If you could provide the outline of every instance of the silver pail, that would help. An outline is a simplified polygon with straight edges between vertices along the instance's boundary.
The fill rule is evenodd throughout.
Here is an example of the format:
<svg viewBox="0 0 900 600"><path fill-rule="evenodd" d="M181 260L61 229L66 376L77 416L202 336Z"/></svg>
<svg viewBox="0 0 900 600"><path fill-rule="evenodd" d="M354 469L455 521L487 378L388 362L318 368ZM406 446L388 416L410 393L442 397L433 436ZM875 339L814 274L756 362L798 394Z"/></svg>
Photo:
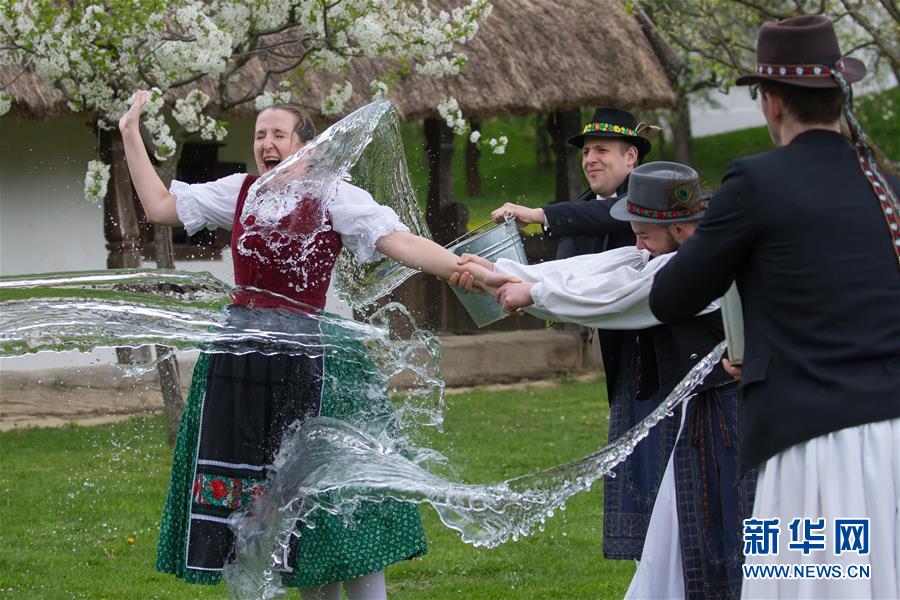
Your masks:
<svg viewBox="0 0 900 600"><path fill-rule="evenodd" d="M513 218L507 218L502 224L494 225L491 221L483 224L447 245L448 249L458 255L465 253L475 254L494 262L502 257L523 264L527 264L527 258L522 240ZM490 295L482 293L470 293L455 287L452 289L476 325L480 328L502 319L507 315Z"/></svg>

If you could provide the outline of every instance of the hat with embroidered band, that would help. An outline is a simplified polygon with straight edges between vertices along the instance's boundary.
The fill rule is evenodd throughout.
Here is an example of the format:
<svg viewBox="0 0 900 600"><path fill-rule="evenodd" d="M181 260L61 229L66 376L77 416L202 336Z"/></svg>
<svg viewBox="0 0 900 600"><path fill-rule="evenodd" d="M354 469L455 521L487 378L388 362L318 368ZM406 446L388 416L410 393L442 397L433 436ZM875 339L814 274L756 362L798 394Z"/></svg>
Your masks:
<svg viewBox="0 0 900 600"><path fill-rule="evenodd" d="M617 202L610 211L611 216L621 221L634 221L658 223L671 223L698 219L704 215L708 204L708 197L701 193L698 173L690 167L677 163L662 161L655 161L637 167L630 173L628 193Z"/></svg>
<svg viewBox="0 0 900 600"><path fill-rule="evenodd" d="M818 15L806 15L775 22L766 22L761 26L757 41L757 65L755 74L738 77L736 85L751 85L765 79L802 87L821 88L840 87L831 75L832 69L839 71L849 84L860 80L866 75L866 67L861 61L850 57L842 57L832 22L826 17Z"/></svg>
<svg viewBox="0 0 900 600"><path fill-rule="evenodd" d="M651 151L651 144L649 139L640 134L641 128L633 114L622 109L607 107L601 107L596 109L591 121L583 129L582 133L569 139L568 143L579 148L583 147L585 138L591 137L602 138L618 138L628 141L637 147L640 161Z"/></svg>

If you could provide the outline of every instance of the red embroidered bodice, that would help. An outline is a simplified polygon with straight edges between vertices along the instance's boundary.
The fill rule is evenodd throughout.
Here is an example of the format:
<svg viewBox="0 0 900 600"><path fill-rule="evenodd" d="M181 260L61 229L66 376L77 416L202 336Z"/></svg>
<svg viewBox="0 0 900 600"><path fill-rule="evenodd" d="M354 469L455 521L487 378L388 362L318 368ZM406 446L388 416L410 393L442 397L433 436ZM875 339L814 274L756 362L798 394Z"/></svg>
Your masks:
<svg viewBox="0 0 900 600"><path fill-rule="evenodd" d="M232 230L231 245L236 286L250 286L267 290L319 309L324 308L332 271L342 246L341 236L332 230L317 233L311 242L305 243L289 234L303 234L318 217L315 213L316 206L310 201L301 201L293 212L280 222L278 230L265 238L259 235L250 234L241 243L241 237L246 231L240 219L250 186L259 177L248 174L242 185L236 207ZM252 308L296 307L274 296L246 291L237 291L234 295L234 303ZM254 223L255 218L252 214L245 221L249 227ZM243 249L250 250L250 254L242 253L239 244L243 244Z"/></svg>

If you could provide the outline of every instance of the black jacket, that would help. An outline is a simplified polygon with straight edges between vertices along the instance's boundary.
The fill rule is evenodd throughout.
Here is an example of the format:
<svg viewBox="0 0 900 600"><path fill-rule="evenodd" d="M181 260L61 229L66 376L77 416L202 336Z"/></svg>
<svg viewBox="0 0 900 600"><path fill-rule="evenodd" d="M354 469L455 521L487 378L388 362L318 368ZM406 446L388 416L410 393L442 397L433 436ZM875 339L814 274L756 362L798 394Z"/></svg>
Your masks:
<svg viewBox="0 0 900 600"><path fill-rule="evenodd" d="M543 207L548 227L544 230L547 237L558 241L556 258L561 259L635 245L636 239L629 223L613 219L610 215L610 209L619 198L598 200L595 193L589 189L576 200L556 203ZM625 336L636 336L638 332L597 330L606 379L608 398L612 401ZM627 177L616 191L620 198L627 190Z"/></svg>
<svg viewBox="0 0 900 600"><path fill-rule="evenodd" d="M735 278L742 297L746 344L742 378L743 398L740 415L742 471L751 468L790 446L844 428L900 416L900 274L884 215L849 142L837 133L815 129L797 136L788 146L732 162L697 231L655 277L649 304L655 315L664 322L687 318L724 293ZM891 186L900 190L895 178Z"/></svg>
<svg viewBox="0 0 900 600"><path fill-rule="evenodd" d="M617 198L598 200L595 193L589 189L576 200L551 204L543 207L547 223L545 233L550 239L558 240L556 258L561 259L623 247L635 245L636 239L629 223L617 220L610 216L610 209L627 190L628 181L627 177L617 190Z"/></svg>
<svg viewBox="0 0 900 600"><path fill-rule="evenodd" d="M724 333L720 310L708 314L650 328L649 333L652 339L655 356L655 364L642 361L640 380L641 395L646 396L652 393L658 393L661 399L670 393L693 366L713 350L715 346L724 340ZM734 381L732 377L726 373L719 362L693 391L697 393ZM654 377L657 389L653 390Z"/></svg>

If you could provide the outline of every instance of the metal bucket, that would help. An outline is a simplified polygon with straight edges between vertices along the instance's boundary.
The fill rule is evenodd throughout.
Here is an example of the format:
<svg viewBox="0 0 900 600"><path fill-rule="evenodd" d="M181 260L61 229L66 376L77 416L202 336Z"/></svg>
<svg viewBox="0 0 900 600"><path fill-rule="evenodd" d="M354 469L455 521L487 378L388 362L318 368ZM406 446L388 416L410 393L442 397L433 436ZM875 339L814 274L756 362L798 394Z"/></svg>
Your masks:
<svg viewBox="0 0 900 600"><path fill-rule="evenodd" d="M484 223L446 246L450 250L459 256L465 253L475 254L493 261L503 257L527 265L527 258L522 240L513 218L507 218L503 223L496 225L492 222ZM492 297L483 293L469 293L454 286L453 290L476 325L480 328L502 319L507 316Z"/></svg>

